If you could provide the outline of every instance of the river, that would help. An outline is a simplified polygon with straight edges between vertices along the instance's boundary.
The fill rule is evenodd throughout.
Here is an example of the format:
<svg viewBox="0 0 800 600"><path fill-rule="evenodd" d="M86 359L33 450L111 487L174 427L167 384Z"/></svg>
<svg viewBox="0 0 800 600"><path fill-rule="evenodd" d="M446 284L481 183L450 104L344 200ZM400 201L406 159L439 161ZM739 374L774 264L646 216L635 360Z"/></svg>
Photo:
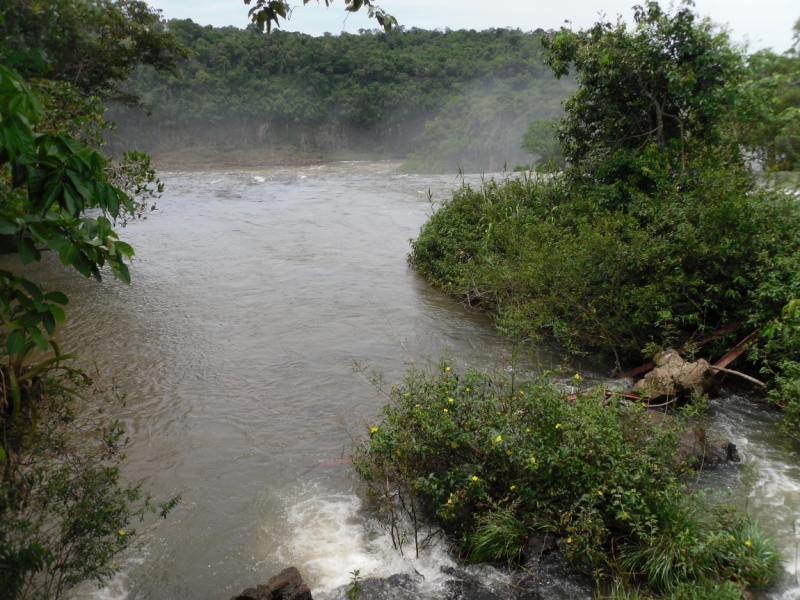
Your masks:
<svg viewBox="0 0 800 600"><path fill-rule="evenodd" d="M291 564L298 566L319 599L348 582L354 568L367 577L405 573L425 575L424 590L434 598L445 578L440 568L455 564L441 544L414 562L395 553L387 533L374 519L349 466L336 461L346 454L351 441L379 418L383 399L351 370L355 360L384 373L388 381L400 379L408 361L435 361L448 350L458 365L489 369L506 365L508 350L483 316L472 314L428 285L405 261L409 242L430 213L428 189L439 202L460 182L451 176L396 175L396 163L339 163L312 168L162 174L167 191L147 220L131 224L120 232L137 250L130 287L109 280L99 284L67 272L50 256L28 272L50 287L64 290L71 297L67 324L58 332L62 346L94 357L102 374L113 379L129 397L118 415L131 436L125 473L162 500L179 492L184 499L167 519L145 522L138 541L120 559L121 573L105 588L81 585L75 598L176 599L225 599ZM787 574L763 598L800 598L794 577L796 540L793 525L800 502L800 470L796 456L772 433L776 416L743 396L725 393L710 406L710 434L728 435L738 446L744 458L758 463L761 478L748 504L787 553ZM741 502L737 467L724 467L706 478L714 488L733 490L733 500ZM554 367L564 359L541 351L526 368ZM476 566L474 575L503 582L503 572ZM590 383L606 375L580 366ZM480 177L468 176L467 181L479 186Z"/></svg>

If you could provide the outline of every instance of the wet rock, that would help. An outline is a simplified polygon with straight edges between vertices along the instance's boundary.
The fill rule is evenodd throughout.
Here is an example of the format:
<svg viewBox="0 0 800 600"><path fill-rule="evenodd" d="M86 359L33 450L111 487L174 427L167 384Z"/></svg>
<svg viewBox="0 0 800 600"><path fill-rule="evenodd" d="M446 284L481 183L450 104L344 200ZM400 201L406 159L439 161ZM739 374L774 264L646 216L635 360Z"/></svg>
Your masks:
<svg viewBox="0 0 800 600"><path fill-rule="evenodd" d="M525 547L522 554L523 564L527 563L530 559L541 556L558 549L558 545L557 538L551 534L545 534L541 536L537 534L531 534Z"/></svg>
<svg viewBox="0 0 800 600"><path fill-rule="evenodd" d="M739 462L740 459L736 445L724 438L722 439L706 439L705 448L705 462L714 465L726 462Z"/></svg>
<svg viewBox="0 0 800 600"><path fill-rule="evenodd" d="M248 588L238 595L232 597L231 600L313 600L310 590L303 580L299 571L294 567L289 567L271 578L266 585L259 585L255 588Z"/></svg>
<svg viewBox="0 0 800 600"><path fill-rule="evenodd" d="M631 393L641 393L653 403L664 402L671 399L689 397L694 394L702 394L711 393L714 388L714 378L713 373L708 362L702 359L695 362L686 362L676 351L667 351L657 359L655 368L633 386Z"/></svg>
<svg viewBox="0 0 800 600"><path fill-rule="evenodd" d="M415 580L409 574L395 574L386 578L372 577L366 578L361 581L361 591L358 595L358 600L406 600L428 598L425 594L421 592ZM348 600L348 592L351 586L347 585L336 589L329 596L330 600Z"/></svg>
<svg viewBox="0 0 800 600"><path fill-rule="evenodd" d="M525 562L522 570L516 572L510 587L515 590L514 600L589 600L594 598L594 584L590 576L577 570L574 566L570 565L564 553L557 548L539 555L535 555Z"/></svg>
<svg viewBox="0 0 800 600"><path fill-rule="evenodd" d="M725 462L739 462L740 458L735 444L727 439L710 439L706 437L705 430L700 427L691 427L675 432L678 445L677 458L682 461L692 458L696 459L698 466L702 468L713 467ZM650 410L646 412L655 425L665 427L674 427L675 425L673 417L661 411Z"/></svg>

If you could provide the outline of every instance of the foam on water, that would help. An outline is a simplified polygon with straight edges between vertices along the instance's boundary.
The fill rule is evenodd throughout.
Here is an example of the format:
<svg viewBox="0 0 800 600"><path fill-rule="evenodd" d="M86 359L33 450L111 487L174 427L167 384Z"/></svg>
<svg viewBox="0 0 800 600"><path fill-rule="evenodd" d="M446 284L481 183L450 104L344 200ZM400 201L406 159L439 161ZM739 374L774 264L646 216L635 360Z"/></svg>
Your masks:
<svg viewBox="0 0 800 600"><path fill-rule="evenodd" d="M301 500L287 509L287 523L291 530L286 542L278 551L282 563L297 565L313 589L313 596L324 598L338 587L349 584L352 570L359 569L361 577L386 577L396 574L407 574L419 582L426 591L440 591L445 580L442 567L456 567L443 542L438 541L420 553L420 559L414 559L413 542L406 549L406 557L393 547L390 535L386 527L363 510L361 499L354 494L327 494L318 489L313 489Z"/></svg>

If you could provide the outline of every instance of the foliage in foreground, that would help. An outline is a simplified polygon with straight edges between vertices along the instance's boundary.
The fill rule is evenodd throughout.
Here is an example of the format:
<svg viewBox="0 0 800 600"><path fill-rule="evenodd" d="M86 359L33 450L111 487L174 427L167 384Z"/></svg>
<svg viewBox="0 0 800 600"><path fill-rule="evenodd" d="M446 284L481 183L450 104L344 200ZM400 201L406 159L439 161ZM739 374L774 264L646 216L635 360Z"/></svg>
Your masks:
<svg viewBox="0 0 800 600"><path fill-rule="evenodd" d="M80 581L87 579L103 582L117 570L111 560L135 538L137 532L130 527L133 521L158 510L163 517L176 505L178 497L156 506L138 484L126 483L120 472L127 440L118 423L109 421L103 412L112 402L119 400L114 391L95 384L80 371L66 366L75 357L64 355L21 370L16 390L19 397L8 403L0 403L0 429L7 452L3 459L0 480L0 586L4 598L35 599L39 600L59 598ZM14 372L6 369L3 373L6 378Z"/></svg>
<svg viewBox="0 0 800 600"><path fill-rule="evenodd" d="M106 266L121 281L131 281L127 263L135 252L113 229L141 217L162 190L146 154L127 152L119 162L112 162L95 149L105 128L98 97L136 104L137 98L123 94L117 85L141 62L166 69L174 64L171 40L148 31L156 16L144 2L107 2L59 2L57 12L18 3L0 16L0 57L32 76L49 78L30 82L8 67L0 65L0 253L18 256L23 265L40 260L45 252L55 252L63 265L100 281ZM59 598L82 579L104 580L116 570L110 559L128 544L136 532L127 528L133 518L155 509L138 485L127 484L121 476L123 433L117 424L102 416L102 403L86 374L71 366L77 356L63 354L53 338L57 325L64 321L68 297L4 269L0 273L0 357L0 461L0 586L3 598ZM163 516L178 500L174 499L161 506Z"/></svg>
<svg viewBox="0 0 800 600"><path fill-rule="evenodd" d="M437 519L455 538L463 554L473 560L518 560L529 532L556 534L570 561L592 572L600 585L613 581L677 598L691 598L686 589L739 589L768 584L781 564L779 554L748 516L728 506L710 503L699 493L689 491L682 480L687 467L677 460L674 432L655 426L644 409L634 404L606 403L601 390L590 391L572 403L546 378L515 388L507 380L472 371L460 376L444 361L434 374L411 369L402 384L393 387L383 422L372 428L369 438L357 446L353 466L392 517L393 535L398 527L396 513L406 508L415 524L420 510Z"/></svg>

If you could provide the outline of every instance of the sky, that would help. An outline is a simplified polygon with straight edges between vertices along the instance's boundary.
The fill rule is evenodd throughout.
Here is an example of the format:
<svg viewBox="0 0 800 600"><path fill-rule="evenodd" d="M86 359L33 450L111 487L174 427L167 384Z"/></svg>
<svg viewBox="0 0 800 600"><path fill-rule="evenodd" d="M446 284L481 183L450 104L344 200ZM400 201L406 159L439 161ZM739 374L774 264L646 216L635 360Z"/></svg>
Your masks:
<svg viewBox="0 0 800 600"><path fill-rule="evenodd" d="M557 29L569 20L575 29L587 27L597 21L600 13L613 20L620 14L629 22L632 14L631 7L643 0L445 0L378 0L378 4L407 28L416 27L426 29L484 29L494 27L511 27L528 31L538 29ZM700 14L728 27L734 40L747 43L752 50L767 48L782 52L792 46L792 27L800 16L800 2L793 0L695 0L696 9ZM327 32L336 34L342 31L354 33L361 29L377 28L377 23L367 18L365 11L348 15L343 11L345 0L333 0L330 8L326 8L324 0L303 6L301 0L289 0L290 4L298 6L282 29L289 31L299 31L317 36ZM150 4L163 10L166 18L189 18L202 25L246 27L248 9L241 0L150 0Z"/></svg>

